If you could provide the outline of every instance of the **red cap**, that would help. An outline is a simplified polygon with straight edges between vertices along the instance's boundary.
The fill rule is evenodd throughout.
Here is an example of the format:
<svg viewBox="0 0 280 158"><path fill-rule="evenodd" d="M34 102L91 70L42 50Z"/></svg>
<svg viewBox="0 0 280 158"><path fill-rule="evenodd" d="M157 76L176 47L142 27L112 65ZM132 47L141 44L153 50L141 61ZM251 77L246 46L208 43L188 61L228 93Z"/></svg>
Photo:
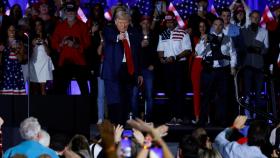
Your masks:
<svg viewBox="0 0 280 158"><path fill-rule="evenodd" d="M140 20L141 22L145 20L151 21L151 17L149 16L146 15L142 16Z"/></svg>
<svg viewBox="0 0 280 158"><path fill-rule="evenodd" d="M244 12L245 11L243 6L240 6L236 8L236 12Z"/></svg>
<svg viewBox="0 0 280 158"><path fill-rule="evenodd" d="M48 4L48 0L39 0L38 4L39 6L43 4Z"/></svg>

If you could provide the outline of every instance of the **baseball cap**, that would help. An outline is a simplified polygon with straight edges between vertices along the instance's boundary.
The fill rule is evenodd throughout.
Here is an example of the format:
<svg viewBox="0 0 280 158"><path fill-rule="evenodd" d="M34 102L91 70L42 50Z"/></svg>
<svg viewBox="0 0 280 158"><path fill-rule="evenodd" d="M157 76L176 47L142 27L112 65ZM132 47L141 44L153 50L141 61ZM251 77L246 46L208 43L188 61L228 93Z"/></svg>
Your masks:
<svg viewBox="0 0 280 158"><path fill-rule="evenodd" d="M75 3L71 2L67 2L65 5L65 11L69 12L72 11L74 12L77 11L77 7Z"/></svg>
<svg viewBox="0 0 280 158"><path fill-rule="evenodd" d="M165 21L174 21L175 20L175 16L173 12L170 11L169 10L165 16Z"/></svg>

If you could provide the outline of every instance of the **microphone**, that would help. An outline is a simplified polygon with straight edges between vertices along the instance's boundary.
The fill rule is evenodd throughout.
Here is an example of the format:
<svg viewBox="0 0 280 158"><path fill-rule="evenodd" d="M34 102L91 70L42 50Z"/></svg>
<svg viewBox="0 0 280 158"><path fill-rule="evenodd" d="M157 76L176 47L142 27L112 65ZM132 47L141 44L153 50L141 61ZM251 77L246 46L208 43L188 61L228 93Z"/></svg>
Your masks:
<svg viewBox="0 0 280 158"><path fill-rule="evenodd" d="M29 38L29 34L26 32L24 32L24 35L28 38Z"/></svg>
<svg viewBox="0 0 280 158"><path fill-rule="evenodd" d="M29 37L29 33L25 32L22 34L28 38L27 43L28 43L27 48L28 46L27 53L28 70L27 81L28 86L27 101L27 117L31 116L30 115L30 44Z"/></svg>

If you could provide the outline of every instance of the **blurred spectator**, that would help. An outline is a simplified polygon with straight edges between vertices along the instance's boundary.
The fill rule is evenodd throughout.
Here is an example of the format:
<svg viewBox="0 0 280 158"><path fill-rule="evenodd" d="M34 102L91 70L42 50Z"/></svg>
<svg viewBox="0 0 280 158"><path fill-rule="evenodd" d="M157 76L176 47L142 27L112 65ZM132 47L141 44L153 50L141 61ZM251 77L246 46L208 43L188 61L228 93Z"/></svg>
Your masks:
<svg viewBox="0 0 280 158"><path fill-rule="evenodd" d="M209 108L211 100L215 100L216 109L216 116L215 120L216 125L225 126L226 120L226 115L228 103L228 96L229 92L228 87L230 76L230 74L235 75L235 68L237 63L236 58L236 52L234 48L233 43L230 37L223 34L223 21L221 18L217 18L213 24L213 31L204 41L199 43L196 48L196 51L204 57L202 62L203 66L202 75L202 79L203 99L201 105L201 113L199 121L202 125L205 125L209 114ZM218 98L216 101L216 94Z"/></svg>
<svg viewBox="0 0 280 158"><path fill-rule="evenodd" d="M45 33L45 38L47 39L49 46L49 51L50 51L48 55L50 56L52 60L55 67L58 65L58 61L59 55L57 51L51 47L50 48L51 40L51 36L53 33L59 20L59 17L55 17L51 12L52 11L50 3L50 1L46 0L39 0L38 5L39 12L39 16L37 17L41 18L44 22L44 28L43 32ZM50 88L49 86L48 88Z"/></svg>
<svg viewBox="0 0 280 158"><path fill-rule="evenodd" d="M6 34L6 30L8 29L7 27L9 23L10 23L9 18L5 13L5 6L2 0L0 3L0 36L1 34L0 39L0 44L2 44L5 40L7 38Z"/></svg>
<svg viewBox="0 0 280 158"><path fill-rule="evenodd" d="M199 146L196 141L195 138L190 135L185 135L187 136L184 136L181 140L179 144L179 158L197 158L198 154Z"/></svg>
<svg viewBox="0 0 280 158"><path fill-rule="evenodd" d="M88 95L89 91L87 83L88 75L86 67L86 62L84 56L84 52L86 48L90 45L90 40L88 27L81 21L77 17L77 11L78 7L74 3L68 2L66 5L66 20L65 20L57 25L55 31L52 36L52 47L59 52L59 61L57 70L56 83L55 82L56 90L57 94L67 94L67 89L73 77L77 80L80 90L82 95Z"/></svg>
<svg viewBox="0 0 280 158"><path fill-rule="evenodd" d="M21 41L18 37L15 25L9 25L6 34L7 34L7 38L5 40L4 44L0 45L0 51L2 55L2 61L0 61L3 67L2 66L3 75L1 76L0 83L0 94L9 95L25 95L26 93L25 89L25 85L21 63L27 58L25 50L26 51L23 45L23 41Z"/></svg>
<svg viewBox="0 0 280 158"><path fill-rule="evenodd" d="M51 156L53 158L58 158L58 157L54 151L42 145L38 142L39 138L39 134L41 130L41 127L37 119L33 117L29 117L22 121L20 125L20 132L21 136L25 141L22 142L16 146L13 147L9 149L5 152L3 157L6 158L8 158L13 156L16 154L23 154L27 156L29 158L37 158L41 155L43 154L47 154Z"/></svg>
<svg viewBox="0 0 280 158"><path fill-rule="evenodd" d="M82 157L80 158L92 158L92 155L89 148L89 144L87 138L85 136L81 135L75 135L70 141L69 145L69 149L70 149L80 156Z"/></svg>
<svg viewBox="0 0 280 158"><path fill-rule="evenodd" d="M194 36L194 40L195 50L194 55L191 61L190 60L191 70L191 78L193 90L193 97L194 111L195 121L192 123L198 123L200 115L201 93L201 86L200 86L202 67L201 63L202 61L202 54L196 49L200 48L198 47L198 43L204 42L208 33L210 29L206 21L204 20L202 20L199 24L199 29L200 35L198 36Z"/></svg>
<svg viewBox="0 0 280 158"><path fill-rule="evenodd" d="M265 146L266 144L268 131L268 127L266 123L262 121L255 121L251 123L248 132L248 143L246 144L238 144L238 143L234 141L230 142L227 138L228 135L231 134L232 129L235 128L239 130L244 127L245 121L246 123L247 117L245 116L238 116L235 120L232 127L231 128L227 128L220 133L218 135L215 139L213 146L216 149L220 152L223 157L234 158L242 158L246 157L255 158L266 158L266 156L262 153L261 148Z"/></svg>
<svg viewBox="0 0 280 158"><path fill-rule="evenodd" d="M98 130L93 130L95 131L91 132L90 137L90 142L91 140L90 147L91 153L93 158L104 158L105 156L104 149L102 147L102 142L100 134L100 131ZM100 125L102 123L101 121Z"/></svg>
<svg viewBox="0 0 280 158"><path fill-rule="evenodd" d="M46 34L44 31L44 24L43 20L37 18L34 22L34 26L32 30L34 30L34 36L32 42L33 50L30 61L30 70L31 94L36 94L45 95L47 94L46 89L46 85L47 81L49 81L53 80L53 74L52 72L54 68L54 66L51 59L49 55L50 51L47 38L46 39Z"/></svg>
<svg viewBox="0 0 280 158"><path fill-rule="evenodd" d="M102 146L104 150L105 154L107 158L117 158L117 151L115 143L114 134L114 126L108 120L104 120L100 126L99 127L100 132L102 141Z"/></svg>
<svg viewBox="0 0 280 158"><path fill-rule="evenodd" d="M50 144L50 148L53 149L60 158L64 158L65 156L65 152L68 152L69 153L67 149L67 144L68 146L69 141L68 137L64 134L56 134L52 135L52 138Z"/></svg>
<svg viewBox="0 0 280 158"><path fill-rule="evenodd" d="M19 4L15 4L11 7L10 12L9 19L11 23L15 25L16 26L17 26L19 21L23 16L23 12L21 6Z"/></svg>
<svg viewBox="0 0 280 158"><path fill-rule="evenodd" d="M50 143L50 136L47 131L43 130L42 129L39 133L39 144L40 142L43 146L48 147L49 147Z"/></svg>
<svg viewBox="0 0 280 158"><path fill-rule="evenodd" d="M151 17L146 16L142 16L140 25L142 29L141 34L142 35L141 50L142 70L144 82L144 87L146 106L146 110L145 112L146 116L146 121L152 121L153 93L154 88L153 84L154 80L154 73L155 65L157 58L156 47L157 43L154 32L151 29Z"/></svg>
<svg viewBox="0 0 280 158"><path fill-rule="evenodd" d="M249 7L247 5L244 0L234 0L230 6L229 7L230 10L232 15L231 22L236 25L240 27L241 28L245 28L249 26L250 22L250 20L249 15L251 11Z"/></svg>
<svg viewBox="0 0 280 158"><path fill-rule="evenodd" d="M268 39L268 31L265 29L258 26L258 25L260 21L260 13L257 11L253 11L250 15L251 23L248 28L243 29L241 33L242 35L243 42L242 43L242 50L244 54L244 59L242 59L242 65L244 68L244 88L245 104L252 104L254 100L256 106L261 107L262 103L261 99L261 95L264 78L264 56L267 52L269 46ZM255 92L255 99L250 95ZM251 118L250 114L248 114L248 117Z"/></svg>
<svg viewBox="0 0 280 158"><path fill-rule="evenodd" d="M105 25L104 10L101 5L102 4L95 4L95 5L91 7L91 13L87 23L90 29L91 39L91 44L89 48L86 52L86 57L87 65L89 66L90 74L90 89L91 95L95 98L93 99L97 99L98 121L97 123L99 124L104 120L105 114L105 92L104 81L101 77L102 66L104 54L103 53L103 47L104 41L102 35L102 31Z"/></svg>
<svg viewBox="0 0 280 158"><path fill-rule="evenodd" d="M274 146L275 149L280 149L280 127L279 129L280 125L279 123L271 132L269 139L269 143L270 142L272 146Z"/></svg>
<svg viewBox="0 0 280 158"><path fill-rule="evenodd" d="M187 77L187 54L192 50L189 34L185 31L179 28L176 21L174 13L170 11L165 17L165 24L167 28L160 36L159 42L157 48L157 50L161 64L163 64L164 68L164 76L166 93L169 99L168 104L171 109L170 114L171 120L167 124L174 125L183 123L183 117L182 108L184 104L185 93L185 89L184 89Z"/></svg>
<svg viewBox="0 0 280 158"><path fill-rule="evenodd" d="M206 20L208 25L211 26L215 18L215 15L209 12L207 12L208 4L208 0L198 0L197 5L198 9L197 13L192 14L189 18L188 23L188 31L191 36L199 36L199 22L203 20Z"/></svg>

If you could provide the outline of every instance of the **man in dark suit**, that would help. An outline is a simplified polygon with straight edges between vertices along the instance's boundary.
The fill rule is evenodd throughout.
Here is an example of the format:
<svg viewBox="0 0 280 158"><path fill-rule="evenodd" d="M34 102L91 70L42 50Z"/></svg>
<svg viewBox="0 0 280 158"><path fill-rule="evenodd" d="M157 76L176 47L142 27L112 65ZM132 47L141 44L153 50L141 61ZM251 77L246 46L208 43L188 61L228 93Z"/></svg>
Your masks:
<svg viewBox="0 0 280 158"><path fill-rule="evenodd" d="M117 123L123 123L128 117L129 112L137 113L137 107L132 106L136 104L132 104L133 98L132 100L133 90L137 89L137 86L141 86L143 82L143 78L141 74L141 71L139 51L141 47L141 38L140 34L137 30L130 27L130 15L124 11L120 11L116 13L114 26L109 26L104 28L104 58L102 74L101 74L105 84L105 92L107 100L108 108L108 112L109 118L112 122Z"/></svg>

